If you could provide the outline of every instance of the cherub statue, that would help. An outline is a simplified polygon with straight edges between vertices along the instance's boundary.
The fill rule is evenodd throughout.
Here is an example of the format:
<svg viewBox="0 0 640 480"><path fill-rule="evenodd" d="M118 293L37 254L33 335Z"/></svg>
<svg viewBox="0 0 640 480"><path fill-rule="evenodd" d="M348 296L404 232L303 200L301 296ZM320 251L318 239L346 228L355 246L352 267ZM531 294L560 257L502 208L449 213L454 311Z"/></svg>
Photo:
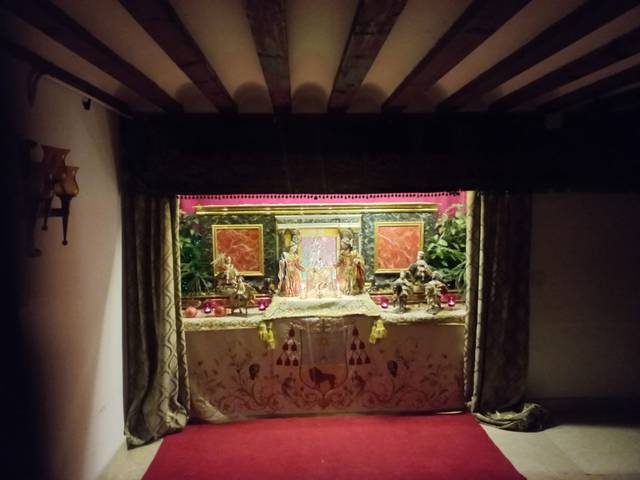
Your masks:
<svg viewBox="0 0 640 480"><path fill-rule="evenodd" d="M442 281L442 274L436 271L432 273L432 279L425 284L425 303L426 301L428 311L437 311L441 309L441 295L447 292L446 285Z"/></svg>
<svg viewBox="0 0 640 480"><path fill-rule="evenodd" d="M408 310L407 303L409 295L412 290L412 285L407 276L407 271L401 271L398 279L394 280L392 284L394 295L393 302L396 307L396 312L400 313L404 313Z"/></svg>
<svg viewBox="0 0 640 480"><path fill-rule="evenodd" d="M417 256L416 262L409 267L409 271L413 278L416 283L421 285L427 283L431 278L433 273L431 267L427 263L425 259L425 253L422 251L418 251Z"/></svg>

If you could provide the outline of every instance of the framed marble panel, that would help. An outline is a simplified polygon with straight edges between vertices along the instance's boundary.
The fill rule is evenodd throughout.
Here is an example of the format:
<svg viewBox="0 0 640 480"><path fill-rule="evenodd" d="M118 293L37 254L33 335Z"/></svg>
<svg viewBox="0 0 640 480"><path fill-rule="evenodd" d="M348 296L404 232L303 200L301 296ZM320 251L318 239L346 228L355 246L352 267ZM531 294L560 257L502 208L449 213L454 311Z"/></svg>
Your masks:
<svg viewBox="0 0 640 480"><path fill-rule="evenodd" d="M212 225L212 235L213 253L214 263L217 257L223 254L231 257L232 263L242 276L264 276L264 268L263 224L249 224L217 225Z"/></svg>
<svg viewBox="0 0 640 480"><path fill-rule="evenodd" d="M418 251L423 250L424 232L424 221L397 221L393 222L374 222L374 263L375 273L388 273L399 272L408 268L416 259Z"/></svg>

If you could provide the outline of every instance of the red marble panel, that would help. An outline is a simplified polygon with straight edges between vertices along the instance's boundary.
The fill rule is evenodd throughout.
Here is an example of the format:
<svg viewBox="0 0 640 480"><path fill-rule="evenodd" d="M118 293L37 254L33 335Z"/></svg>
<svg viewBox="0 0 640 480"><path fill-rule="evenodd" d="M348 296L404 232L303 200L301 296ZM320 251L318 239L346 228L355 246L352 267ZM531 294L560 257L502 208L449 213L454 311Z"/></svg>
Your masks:
<svg viewBox="0 0 640 480"><path fill-rule="evenodd" d="M256 227L235 227L233 228L216 229L214 232L215 236L215 255L216 257L223 253L231 258L233 264L238 271L243 272L263 272L262 257L262 233L260 229Z"/></svg>
<svg viewBox="0 0 640 480"><path fill-rule="evenodd" d="M399 270L408 268L416 259L417 253L422 247L422 225L378 225L376 229L375 248L376 270Z"/></svg>

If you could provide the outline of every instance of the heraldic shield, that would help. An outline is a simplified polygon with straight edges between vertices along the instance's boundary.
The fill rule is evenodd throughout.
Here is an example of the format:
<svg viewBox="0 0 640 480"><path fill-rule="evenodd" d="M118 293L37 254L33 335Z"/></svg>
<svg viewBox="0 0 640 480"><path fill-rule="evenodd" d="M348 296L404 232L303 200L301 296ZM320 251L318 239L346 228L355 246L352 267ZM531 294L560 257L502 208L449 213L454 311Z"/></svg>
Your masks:
<svg viewBox="0 0 640 480"><path fill-rule="evenodd" d="M349 332L355 323L353 319L337 318L328 318L314 318L296 319L292 326L299 332L300 346L300 363L299 378L306 386L319 391L324 395L330 391L340 386L347 380L349 372L347 361L347 342L349 338Z"/></svg>

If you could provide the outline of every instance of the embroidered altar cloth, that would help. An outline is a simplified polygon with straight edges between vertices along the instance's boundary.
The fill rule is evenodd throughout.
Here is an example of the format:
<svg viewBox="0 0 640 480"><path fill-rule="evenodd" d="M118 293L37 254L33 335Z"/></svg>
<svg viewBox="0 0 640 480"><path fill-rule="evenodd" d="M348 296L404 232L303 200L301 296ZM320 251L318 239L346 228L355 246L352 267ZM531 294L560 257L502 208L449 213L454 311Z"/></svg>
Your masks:
<svg viewBox="0 0 640 480"><path fill-rule="evenodd" d="M305 299L297 297L274 297L272 302L264 313L263 320L273 320L283 318L287 318L330 317L334 318L355 315L369 317L379 317L381 312L380 307L375 304L368 294L351 296L345 296L337 298L307 298Z"/></svg>

